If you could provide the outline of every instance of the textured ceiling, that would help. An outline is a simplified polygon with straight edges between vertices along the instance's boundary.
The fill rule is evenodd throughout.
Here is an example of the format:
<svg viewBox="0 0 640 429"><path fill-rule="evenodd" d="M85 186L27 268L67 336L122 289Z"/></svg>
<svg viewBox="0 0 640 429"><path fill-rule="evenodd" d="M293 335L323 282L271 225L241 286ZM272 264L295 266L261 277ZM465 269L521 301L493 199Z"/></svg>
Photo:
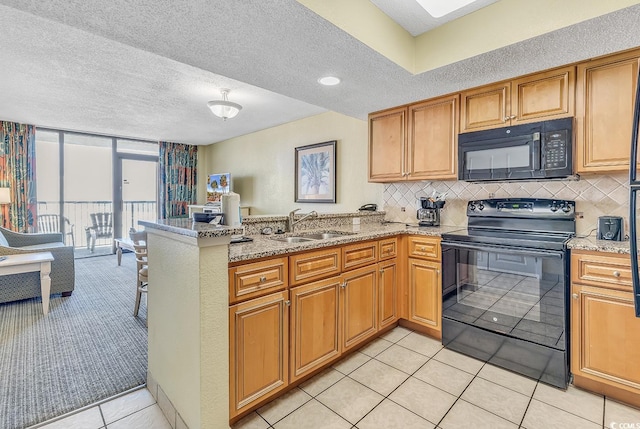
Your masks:
<svg viewBox="0 0 640 429"><path fill-rule="evenodd" d="M449 14L439 18L435 18L428 13L416 0L406 0L402 1L394 0L369 0L388 16L400 25L413 36L417 36L455 19L459 18L498 1L499 0L478 0Z"/></svg>
<svg viewBox="0 0 640 429"><path fill-rule="evenodd" d="M195 0L187 2L153 0L42 0L38 1L0 0L0 35L2 58L0 65L0 118L50 127L124 136L200 144L212 143L329 110L364 119L372 111L415 101L640 45L640 6L635 6L418 75L410 73L293 0L251 1ZM231 88L229 99L245 107L235 119L224 122L213 116L205 105L208 100L219 98L219 87ZM340 76L344 83L335 87L321 87L316 78L328 74Z"/></svg>

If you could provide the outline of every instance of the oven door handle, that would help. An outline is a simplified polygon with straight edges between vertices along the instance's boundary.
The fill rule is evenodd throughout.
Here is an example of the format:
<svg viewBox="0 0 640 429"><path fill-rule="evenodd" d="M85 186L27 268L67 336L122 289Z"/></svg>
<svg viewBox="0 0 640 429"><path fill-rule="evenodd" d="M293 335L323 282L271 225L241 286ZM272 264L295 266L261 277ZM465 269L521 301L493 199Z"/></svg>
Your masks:
<svg viewBox="0 0 640 429"><path fill-rule="evenodd" d="M486 245L462 244L450 242L442 242L441 244L442 248L447 247L461 249L482 251L489 252L496 252L534 256L549 257L557 257L561 259L565 256L563 251L551 251L524 249Z"/></svg>

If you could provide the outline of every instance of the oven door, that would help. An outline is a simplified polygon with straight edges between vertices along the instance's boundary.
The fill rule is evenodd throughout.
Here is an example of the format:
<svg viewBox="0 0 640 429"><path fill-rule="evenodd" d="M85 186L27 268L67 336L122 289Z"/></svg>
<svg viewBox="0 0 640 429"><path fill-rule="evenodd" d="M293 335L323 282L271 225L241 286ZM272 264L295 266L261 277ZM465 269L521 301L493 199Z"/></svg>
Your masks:
<svg viewBox="0 0 640 429"><path fill-rule="evenodd" d="M565 251L530 250L489 245L442 242L443 258L443 319L447 319L513 338L560 350L566 350L567 342L565 337L567 292L567 272Z"/></svg>
<svg viewBox="0 0 640 429"><path fill-rule="evenodd" d="M459 179L467 181L502 180L511 179L536 178L544 176L544 172L541 168L540 132L535 132L530 134L498 138L488 140L463 142L459 144Z"/></svg>

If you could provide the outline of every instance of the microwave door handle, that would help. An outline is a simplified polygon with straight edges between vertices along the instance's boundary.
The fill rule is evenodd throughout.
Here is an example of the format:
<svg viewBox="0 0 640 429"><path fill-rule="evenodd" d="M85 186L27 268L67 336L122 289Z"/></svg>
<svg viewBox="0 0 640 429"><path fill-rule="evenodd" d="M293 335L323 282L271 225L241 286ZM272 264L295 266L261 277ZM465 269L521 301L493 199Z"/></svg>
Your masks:
<svg viewBox="0 0 640 429"><path fill-rule="evenodd" d="M533 170L535 171L540 170L541 166L542 151L541 148L540 134L541 133L537 132L533 134L532 148Z"/></svg>

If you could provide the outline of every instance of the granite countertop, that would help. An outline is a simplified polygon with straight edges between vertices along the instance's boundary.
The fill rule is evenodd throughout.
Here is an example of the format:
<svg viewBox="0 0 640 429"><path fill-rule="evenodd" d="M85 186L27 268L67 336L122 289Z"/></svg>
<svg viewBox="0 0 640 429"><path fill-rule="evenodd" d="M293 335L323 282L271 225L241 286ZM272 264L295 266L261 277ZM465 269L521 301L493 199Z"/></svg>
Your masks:
<svg viewBox="0 0 640 429"><path fill-rule="evenodd" d="M626 254L630 254L630 244L629 240L622 241L598 240L592 236L586 237L577 237L570 240L568 244L569 249L578 250L596 251L613 253Z"/></svg>
<svg viewBox="0 0 640 429"><path fill-rule="evenodd" d="M403 234L434 236L439 236L443 233L461 229L460 227L443 226L437 227L423 227L411 226L404 223L378 223L328 228L317 230L301 230L294 233L265 235L252 235L253 242L231 244L229 248L229 262L236 262L287 254L291 253L341 245L367 240ZM272 238L294 236L326 231L333 231L345 233L346 235L334 238L293 243L281 242Z"/></svg>
<svg viewBox="0 0 640 429"><path fill-rule="evenodd" d="M191 219L183 218L178 219L171 219L151 221L141 220L137 222L147 229L154 229L174 233L180 235L197 238L204 238L219 237L235 235L241 235L243 232L243 228L211 225L211 224L200 222L195 222Z"/></svg>

